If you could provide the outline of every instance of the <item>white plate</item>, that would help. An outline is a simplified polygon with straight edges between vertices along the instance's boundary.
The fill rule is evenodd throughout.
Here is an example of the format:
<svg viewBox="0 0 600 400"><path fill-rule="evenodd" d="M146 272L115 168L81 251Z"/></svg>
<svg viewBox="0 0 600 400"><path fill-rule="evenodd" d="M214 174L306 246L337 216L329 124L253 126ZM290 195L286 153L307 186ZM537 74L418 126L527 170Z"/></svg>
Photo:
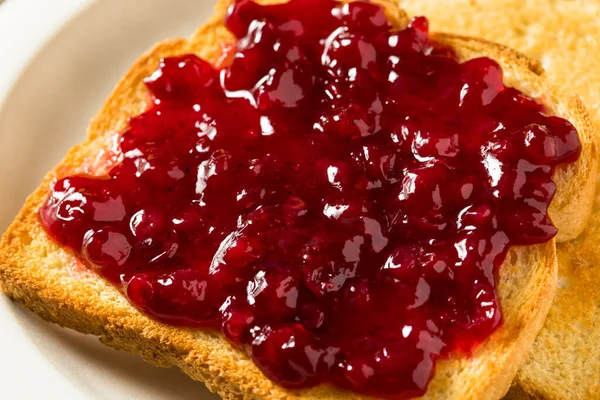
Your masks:
<svg viewBox="0 0 600 400"><path fill-rule="evenodd" d="M96 2L89 0L9 0L0 7L0 231L5 230L26 197L36 186L45 173L59 161L70 146L83 140L88 122L102 104L120 77L137 57L161 39L188 35L212 13L214 0L104 0ZM96 339L65 330L44 322L0 294L0 386L2 397L18 399L58 398L63 399L217 399L202 384L194 382L175 369L165 370L152 367L137 357L105 348Z"/></svg>

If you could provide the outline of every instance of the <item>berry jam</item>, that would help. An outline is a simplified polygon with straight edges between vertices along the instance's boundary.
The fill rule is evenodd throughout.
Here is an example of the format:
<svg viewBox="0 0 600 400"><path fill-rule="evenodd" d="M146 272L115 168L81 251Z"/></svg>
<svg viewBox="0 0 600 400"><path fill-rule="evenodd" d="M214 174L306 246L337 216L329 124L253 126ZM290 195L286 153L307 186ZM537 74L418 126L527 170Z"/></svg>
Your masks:
<svg viewBox="0 0 600 400"><path fill-rule="evenodd" d="M145 113L130 119L128 129L120 135L120 159L106 176L69 176L57 181L39 216L53 239L76 253L92 269L122 289L132 303L147 314L168 324L220 329L231 342L246 350L266 376L285 387L298 388L329 382L358 392L393 399L424 394L437 360L455 352L467 354L502 323L496 288L498 270L511 246L548 242L557 232L546 212L556 189L551 177L556 165L575 161L581 150L576 129L564 119L546 115L544 107L517 90L504 86L502 68L492 59L480 58L460 63L452 53L429 40L427 19L417 17L405 30L394 30L379 6L363 1L342 5L332 0L293 0L285 4L266 6L243 0L232 5L225 24L238 39L231 63L219 70L194 55L164 59L146 82L153 101Z"/></svg>

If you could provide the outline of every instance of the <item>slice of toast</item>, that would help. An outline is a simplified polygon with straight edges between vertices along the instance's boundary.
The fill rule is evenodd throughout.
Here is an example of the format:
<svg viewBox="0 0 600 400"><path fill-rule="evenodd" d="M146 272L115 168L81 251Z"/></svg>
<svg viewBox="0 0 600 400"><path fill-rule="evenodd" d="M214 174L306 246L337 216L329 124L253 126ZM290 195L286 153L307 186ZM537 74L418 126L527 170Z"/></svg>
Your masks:
<svg viewBox="0 0 600 400"><path fill-rule="evenodd" d="M600 269L600 190L596 195L595 209L583 234L574 241L561 244L558 248L559 275L557 291L550 311L542 329L538 335L524 364L521 368L507 398L516 400L538 398L562 400L589 399L600 399L600 360L598 353L600 346Z"/></svg>
<svg viewBox="0 0 600 400"><path fill-rule="evenodd" d="M302 390L287 390L266 379L246 354L234 348L217 332L172 327L155 321L137 311L118 290L82 266L76 258L48 238L37 217L37 209L46 199L51 182L57 177L84 171L99 173L115 133L125 130L127 117L141 113L147 104L147 92L142 80L158 66L159 58L193 52L217 64L222 54L222 43L232 43L233 38L222 23L229 1L218 2L215 16L188 41L180 39L162 42L136 62L119 84L101 111L91 123L86 142L73 148L60 165L45 178L41 185L31 196L3 238L0 247L0 282L8 295L20 301L45 319L82 332L99 336L101 341L109 346L139 354L148 361L158 366L177 366L193 378L205 382L209 388L227 399L359 399L366 398L328 385ZM511 381L542 323L551 301L556 283L556 262L554 241L538 245L512 248L501 269L498 289L504 320L503 325L475 350L471 357L454 357L438 362L435 375L424 398L473 399L497 399L507 391ZM462 60L488 55L504 66L506 83L542 100L551 112L571 121L579 131L585 151L580 161L559 170L555 177L558 189L551 215L560 230L569 231L575 236L580 228L571 221L585 220L593 184L588 178L595 170L595 148L589 119L583 106L577 99L563 96L545 84L539 66L516 52L495 44L465 37L438 35L435 39L453 47ZM406 14L394 3L386 0L385 5L391 19L400 28L407 23ZM570 215L569 219L561 218L562 213Z"/></svg>
<svg viewBox="0 0 600 400"><path fill-rule="evenodd" d="M541 60L549 79L568 90L581 96L590 112L596 130L600 134L600 72L597 67L600 63L600 4L597 0L560 0L544 3L534 0L459 0L450 2L446 0L402 0L401 4L413 15L428 14L434 28L450 32L459 32L496 40L519 50L534 58ZM598 352L600 341L600 275L600 185L598 185L593 212L582 235L573 241L558 245L559 283L552 307L525 363L521 368L507 397L511 399L541 398L561 400L600 399L600 359ZM453 12L449 14L445 9L451 4ZM494 24L488 23L493 18Z"/></svg>

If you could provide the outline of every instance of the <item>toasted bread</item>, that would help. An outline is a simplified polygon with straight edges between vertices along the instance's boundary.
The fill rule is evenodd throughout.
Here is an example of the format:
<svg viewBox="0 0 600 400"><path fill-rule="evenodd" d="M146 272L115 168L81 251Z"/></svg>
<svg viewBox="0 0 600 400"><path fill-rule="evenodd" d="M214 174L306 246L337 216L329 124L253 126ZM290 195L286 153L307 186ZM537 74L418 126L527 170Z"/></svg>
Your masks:
<svg viewBox="0 0 600 400"><path fill-rule="evenodd" d="M86 141L72 149L58 167L47 175L41 185L31 196L2 239L0 246L0 281L5 292L48 320L84 333L96 335L106 345L138 354L154 365L166 367L173 365L227 399L362 399L366 397L327 385L301 390L285 389L266 379L247 355L231 346L218 332L179 328L160 323L142 314L114 287L80 265L76 257L49 239L38 219L37 210L47 197L50 185L57 177L84 171L102 171L102 162L115 134L125 129L128 116L139 114L147 105L147 92L142 80L155 69L162 57L193 52L214 63L220 62L222 43L231 43L233 38L222 23L229 1L218 2L215 16L189 40L177 39L163 42L139 59L121 81L103 108L91 123ZM556 285L555 245L553 240L544 244L512 248L501 268L498 291L504 318L502 325L468 357L458 355L438 362L435 373L424 398L465 399L497 399L506 393L521 361L526 354L547 313ZM585 151L581 160L556 172L558 191L551 213L558 228L576 235L579 228L570 222L585 219L592 188L587 178L595 169L595 151L589 117L578 99L562 96L544 83L539 66L517 53L502 46L471 38L439 34L434 40L453 47L462 60L486 55L497 60L505 68L505 82L543 101L551 112L570 120L580 132ZM406 14L394 3L385 0L386 11L399 28L407 24ZM573 213L568 221L560 216L564 213Z"/></svg>
<svg viewBox="0 0 600 400"><path fill-rule="evenodd" d="M541 61L550 80L581 97L590 111L592 121L600 134L600 70L596 67L600 62L600 3L594 0L540 2L533 0L477 0L473 1L423 0L402 0L401 4L413 15L429 15L435 29L484 37L498 41L515 48ZM600 287L600 186L598 186L592 215L583 234L574 241L558 245L559 283L553 305L525 363L521 368L507 397L513 399L539 398L552 399L600 399L600 359L597 354L600 341L600 293L596 288ZM451 4L453 12L449 13L444 8ZM494 24L488 23L493 18Z"/></svg>
<svg viewBox="0 0 600 400"><path fill-rule="evenodd" d="M600 274L598 268L600 264L600 211L600 192L596 196L595 209L583 234L574 241L561 244L558 248L559 275L557 292L543 328L538 335L524 365L521 367L514 385L507 398L516 399L542 398L547 399L600 399L600 361L598 357L598 346L600 342L600 296L597 291L600 286Z"/></svg>

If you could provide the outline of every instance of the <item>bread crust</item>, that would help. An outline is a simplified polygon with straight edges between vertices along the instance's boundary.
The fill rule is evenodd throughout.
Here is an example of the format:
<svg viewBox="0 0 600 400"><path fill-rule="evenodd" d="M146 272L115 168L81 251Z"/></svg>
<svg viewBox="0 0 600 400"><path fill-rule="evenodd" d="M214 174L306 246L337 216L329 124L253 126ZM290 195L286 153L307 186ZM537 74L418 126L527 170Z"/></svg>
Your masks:
<svg viewBox="0 0 600 400"><path fill-rule="evenodd" d="M585 231L576 240L558 245L557 253L559 266L558 286L551 309L524 363L521 367L510 391L506 398L515 400L528 399L575 400L600 399L600 363L598 355L600 340L600 297L597 292L600 285L600 275L598 271L600 264L600 206L600 190L596 191L595 209Z"/></svg>
<svg viewBox="0 0 600 400"><path fill-rule="evenodd" d="M193 52L210 61L217 62L222 54L221 43L232 43L234 39L221 23L229 1L218 2L215 16L188 41L181 39L164 41L139 59L121 81L100 112L90 124L87 141L72 148L56 169L48 174L40 186L29 198L0 243L0 281L5 292L47 320L84 333L97 335L105 345L138 354L154 365L165 367L174 365L226 399L314 399L318 400L341 399L357 400L369 398L328 385L300 390L284 389L264 377L246 354L232 347L218 332L174 327L155 321L139 312L117 289L80 265L75 256L49 239L38 220L37 211L47 197L50 185L59 176L76 173L88 168L96 171L109 155L114 135L126 127L127 117L141 113L147 105L147 93L142 80L156 68L160 58ZM556 285L556 267L555 244L553 240L547 243L511 249L501 269L498 291L504 318L502 326L477 348L471 357L456 355L438 362L435 375L428 387L425 399L496 399L503 396L541 326L550 305ZM587 140L589 118L578 100L559 96L542 81L539 67L519 54L501 46L475 39L449 35L435 35L435 40L451 45L463 60L484 55L491 56L504 67L508 83L537 97L539 93L554 112L571 120ZM557 173L559 189L557 199L564 198L564 206L552 209L555 222L562 229L560 213L566 212L571 202L579 204L580 214L585 214L588 191L569 187L570 180L591 172L596 163L577 163ZM399 26L407 24L406 14L391 1L382 1L391 19ZM565 221L565 230L577 231ZM574 186L587 189L587 184Z"/></svg>

